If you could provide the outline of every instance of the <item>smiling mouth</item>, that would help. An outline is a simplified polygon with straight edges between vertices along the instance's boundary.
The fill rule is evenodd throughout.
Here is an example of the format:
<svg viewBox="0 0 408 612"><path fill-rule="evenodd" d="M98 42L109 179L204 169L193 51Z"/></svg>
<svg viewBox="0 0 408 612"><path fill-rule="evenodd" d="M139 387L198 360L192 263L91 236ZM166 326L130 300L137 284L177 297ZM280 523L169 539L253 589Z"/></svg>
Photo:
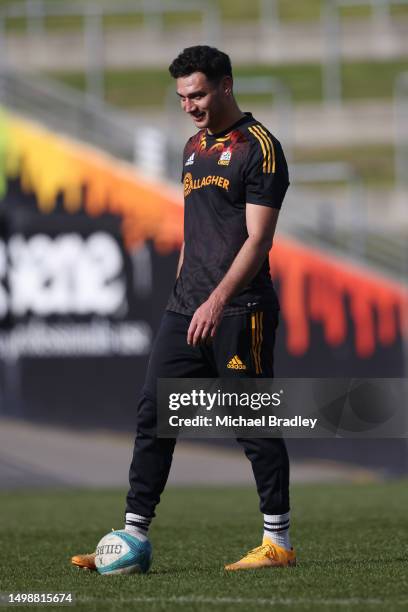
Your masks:
<svg viewBox="0 0 408 612"><path fill-rule="evenodd" d="M198 120L198 121L202 120L205 116L205 113L203 112L201 113L193 114L192 116L194 120Z"/></svg>

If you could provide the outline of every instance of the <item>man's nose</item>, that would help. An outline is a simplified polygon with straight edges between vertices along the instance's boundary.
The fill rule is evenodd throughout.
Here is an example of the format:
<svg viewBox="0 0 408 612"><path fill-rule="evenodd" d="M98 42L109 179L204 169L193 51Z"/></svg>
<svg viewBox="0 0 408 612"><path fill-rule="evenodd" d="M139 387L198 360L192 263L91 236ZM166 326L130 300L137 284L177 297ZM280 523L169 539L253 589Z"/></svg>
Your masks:
<svg viewBox="0 0 408 612"><path fill-rule="evenodd" d="M192 112L195 108L195 105L193 101L187 98L185 102L185 111L188 113Z"/></svg>

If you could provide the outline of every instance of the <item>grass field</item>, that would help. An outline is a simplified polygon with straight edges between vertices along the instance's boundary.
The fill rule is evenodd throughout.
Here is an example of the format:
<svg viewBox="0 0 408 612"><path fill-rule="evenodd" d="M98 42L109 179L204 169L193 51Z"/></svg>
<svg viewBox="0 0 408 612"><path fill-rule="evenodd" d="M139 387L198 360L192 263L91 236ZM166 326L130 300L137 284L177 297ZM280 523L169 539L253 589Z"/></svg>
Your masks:
<svg viewBox="0 0 408 612"><path fill-rule="evenodd" d="M121 528L123 491L72 492L68 491L1 492L1 556L0 591L33 591L72 592L76 597L75 610L161 610L228 611L264 609L285 610L402 610L408 608L408 575L407 570L408 490L406 481L379 484L295 486L292 493L292 535L298 556L297 568L225 574L222 564L237 559L247 549L259 544L261 523L254 490L245 488L169 488L166 492L150 534L154 549L154 562L149 574L141 576L103 576L70 567L69 557L78 552L92 550L100 537L112 527Z"/></svg>
<svg viewBox="0 0 408 612"><path fill-rule="evenodd" d="M345 162L350 164L356 171L366 187L392 187L395 181L394 168L394 150L392 145L371 145L358 145L347 147L318 147L309 149L301 148L294 149L294 154L293 161L306 163L333 162ZM314 184L315 187L321 187L323 183L319 182ZM332 186L336 183L332 181L326 184ZM340 182L337 184L345 184Z"/></svg>

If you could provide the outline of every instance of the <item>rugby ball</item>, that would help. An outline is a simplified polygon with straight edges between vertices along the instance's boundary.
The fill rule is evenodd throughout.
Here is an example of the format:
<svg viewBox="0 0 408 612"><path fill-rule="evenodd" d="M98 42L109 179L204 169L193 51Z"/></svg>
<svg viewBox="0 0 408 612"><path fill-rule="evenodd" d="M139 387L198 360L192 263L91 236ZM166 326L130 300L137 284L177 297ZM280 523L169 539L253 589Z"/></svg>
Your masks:
<svg viewBox="0 0 408 612"><path fill-rule="evenodd" d="M148 540L143 541L136 536L125 530L117 530L109 533L102 538L98 544L96 549L95 562L97 570L100 574L105 575L145 573L149 570L152 559L152 547Z"/></svg>

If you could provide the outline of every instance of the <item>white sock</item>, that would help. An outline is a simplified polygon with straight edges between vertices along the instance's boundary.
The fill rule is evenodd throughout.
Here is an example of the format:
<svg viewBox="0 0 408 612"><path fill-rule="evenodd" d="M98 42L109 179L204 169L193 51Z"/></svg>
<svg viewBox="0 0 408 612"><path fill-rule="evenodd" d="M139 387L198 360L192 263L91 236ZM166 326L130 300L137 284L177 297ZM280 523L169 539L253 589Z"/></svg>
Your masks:
<svg viewBox="0 0 408 612"><path fill-rule="evenodd" d="M146 541L148 539L147 535L151 520L151 518L144 517L144 516L132 513L126 513L125 520L125 530L135 536L142 541Z"/></svg>
<svg viewBox="0 0 408 612"><path fill-rule="evenodd" d="M289 534L290 518L290 512L279 515L270 515L264 514L264 537L276 544L286 549L291 549L291 546Z"/></svg>

